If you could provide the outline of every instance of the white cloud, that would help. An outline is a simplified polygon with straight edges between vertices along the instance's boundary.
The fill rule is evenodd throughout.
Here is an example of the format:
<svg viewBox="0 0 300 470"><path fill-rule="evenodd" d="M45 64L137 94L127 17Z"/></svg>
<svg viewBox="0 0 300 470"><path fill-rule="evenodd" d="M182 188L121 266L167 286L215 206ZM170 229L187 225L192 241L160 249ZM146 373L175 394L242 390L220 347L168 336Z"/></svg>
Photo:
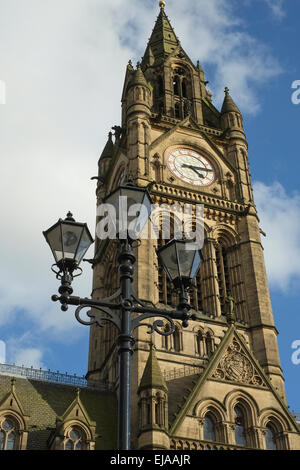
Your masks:
<svg viewBox="0 0 300 470"><path fill-rule="evenodd" d="M32 332L28 331L18 337L12 336L6 341L7 353L7 364L14 364L18 366L21 366L37 368L45 368L43 361L43 356L45 352L44 348L39 346L39 343Z"/></svg>
<svg viewBox="0 0 300 470"><path fill-rule="evenodd" d="M281 19L285 16L284 5L285 0L264 0L271 10L273 14L276 18Z"/></svg>
<svg viewBox="0 0 300 470"><path fill-rule="evenodd" d="M19 366L25 365L23 366L26 367L31 367L31 366L36 369L41 368L45 369L45 367L43 363L42 362L42 357L43 353L39 350L34 348L29 348L25 349L22 349L17 352L14 357L13 362L15 364Z"/></svg>
<svg viewBox="0 0 300 470"><path fill-rule="evenodd" d="M289 195L278 181L269 186L257 181L254 185L254 193L262 230L267 233L267 238L262 238L269 281L271 285L284 291L292 287L293 283L300 280L300 266L299 262L300 256L300 193L296 192Z"/></svg>
<svg viewBox="0 0 300 470"><path fill-rule="evenodd" d="M1 9L0 26L0 79L6 83L6 105L0 106L1 208L0 324L11 324L15 321L32 322L38 330L59 336L68 331L68 340L88 330L76 324L71 307L69 312L61 312L58 304L51 303L50 296L57 291L58 283L50 270L51 254L41 233L70 209L77 220L87 221L93 233L95 217L95 182L90 182L90 177L97 173L97 162L111 124L120 124L120 101L125 69L129 57L138 60L143 53L158 11L157 3L138 0L116 0L109 2L102 0L25 0L0 0ZM167 13L185 49L193 59L201 59L203 65L214 65L216 78L211 77L214 90L220 88L219 103L224 85L231 85L234 98L244 111L255 112L259 109L256 87L279 72L278 65L264 46L244 32L242 22L234 14L227 0L175 0L167 6ZM89 296L91 289L91 270L89 265L84 265L85 275L73 284L76 295Z"/></svg>
<svg viewBox="0 0 300 470"><path fill-rule="evenodd" d="M247 32L245 20L238 17L234 14L232 7L233 3L226 0L215 0L208 2L204 0L196 0L188 14L190 2L175 0L168 7L168 11L172 12L171 18L176 18L175 30L182 41L182 45L194 60L200 59L205 72L205 66L212 66L214 70L214 76L205 76L210 82L210 86L214 94L217 105L221 106L224 96L224 87L228 86L234 99L243 113L256 114L260 109L260 104L257 94L257 88L282 72L277 60L273 56L271 51L261 42ZM254 3L251 8L256 8Z"/></svg>

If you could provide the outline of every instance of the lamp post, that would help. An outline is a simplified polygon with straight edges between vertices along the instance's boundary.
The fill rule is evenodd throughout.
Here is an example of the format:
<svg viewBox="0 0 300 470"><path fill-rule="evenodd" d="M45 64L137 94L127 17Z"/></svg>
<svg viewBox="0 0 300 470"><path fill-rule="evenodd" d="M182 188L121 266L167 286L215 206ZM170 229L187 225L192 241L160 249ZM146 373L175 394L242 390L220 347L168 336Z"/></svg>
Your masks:
<svg viewBox="0 0 300 470"><path fill-rule="evenodd" d="M189 312L190 308L188 301L187 288L199 269L201 261L201 255L199 251L185 249L188 241L171 241L158 251L159 258L170 280L179 291L179 304L176 310L165 310L147 306L133 294L132 287L135 258L132 248L133 241L138 239L151 213L151 200L147 190L133 185L129 183L116 189L104 200L105 204L110 204L114 209L114 222L115 232L120 244L120 254L118 258L120 278L120 288L111 296L101 300L97 300L72 296L73 290L71 286L74 277L80 275L82 271L79 265L89 246L94 242L86 224L76 222L69 212L65 220L60 220L53 226L43 233L51 249L55 259L55 263L51 268L61 282L59 289L60 296L53 295L51 300L60 302L62 311L66 311L69 305L76 305L75 317L80 323L89 326L95 324L102 326L109 322L116 326L119 332L117 343L120 358L119 365L119 399L118 422L118 443L119 450L130 450L130 414L131 406L130 402L131 386L131 360L135 339L133 335L135 329L141 326L147 326L149 335L155 332L165 336L171 335L175 330L174 318L181 320L184 327L188 326L188 319L192 318ZM93 310L86 313L90 321L83 320L80 316L81 310L90 306ZM164 325L164 319L170 323L170 329L166 331L160 330ZM131 214L136 203L140 209L134 218ZM153 323L144 323L148 319L154 319ZM129 211L123 211L125 202ZM133 317L132 313L139 314Z"/></svg>

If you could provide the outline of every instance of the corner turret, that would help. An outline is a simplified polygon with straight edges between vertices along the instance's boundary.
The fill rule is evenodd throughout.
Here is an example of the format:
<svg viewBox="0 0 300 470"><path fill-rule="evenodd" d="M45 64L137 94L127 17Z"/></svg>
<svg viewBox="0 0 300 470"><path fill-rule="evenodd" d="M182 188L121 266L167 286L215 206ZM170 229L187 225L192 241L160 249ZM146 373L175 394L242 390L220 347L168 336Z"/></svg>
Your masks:
<svg viewBox="0 0 300 470"><path fill-rule="evenodd" d="M225 91L225 96L222 107L221 112L221 125L222 129L230 131L229 132L230 137L241 138L245 139L245 134L244 134L242 114L230 95L229 90L226 86Z"/></svg>
<svg viewBox="0 0 300 470"><path fill-rule="evenodd" d="M153 344L151 342L150 351L138 391L139 400L140 420L139 449L156 448L169 448L169 439L167 431L168 425L168 390L158 362Z"/></svg>

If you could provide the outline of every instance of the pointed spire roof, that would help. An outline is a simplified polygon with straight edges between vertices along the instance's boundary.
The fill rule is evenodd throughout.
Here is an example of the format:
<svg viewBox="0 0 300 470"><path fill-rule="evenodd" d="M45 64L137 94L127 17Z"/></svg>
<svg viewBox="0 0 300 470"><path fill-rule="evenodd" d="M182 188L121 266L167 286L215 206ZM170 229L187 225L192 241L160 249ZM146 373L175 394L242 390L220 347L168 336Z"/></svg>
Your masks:
<svg viewBox="0 0 300 470"><path fill-rule="evenodd" d="M224 114L230 112L236 112L240 114L242 113L240 111L234 102L232 98L229 93L229 90L226 86L225 91L225 96L221 112L221 114Z"/></svg>
<svg viewBox="0 0 300 470"><path fill-rule="evenodd" d="M129 87L137 85L141 85L146 86L149 88L149 86L146 80L143 72L141 68L141 65L138 61L137 65L137 69L134 74L129 84Z"/></svg>
<svg viewBox="0 0 300 470"><path fill-rule="evenodd" d="M111 158L113 156L114 150L114 144L112 138L112 132L109 132L108 139L107 143L106 144L100 157L99 162L102 161L107 158Z"/></svg>
<svg viewBox="0 0 300 470"><path fill-rule="evenodd" d="M140 384L139 388L139 392L144 389L155 388L164 390L166 393L168 390L163 376L156 356L154 347L153 343L151 343L149 355Z"/></svg>
<svg viewBox="0 0 300 470"><path fill-rule="evenodd" d="M150 56L154 57L154 61L159 63L171 54L177 47L180 43L164 10L165 2L160 2L160 12L148 43L146 51L144 55L143 63Z"/></svg>

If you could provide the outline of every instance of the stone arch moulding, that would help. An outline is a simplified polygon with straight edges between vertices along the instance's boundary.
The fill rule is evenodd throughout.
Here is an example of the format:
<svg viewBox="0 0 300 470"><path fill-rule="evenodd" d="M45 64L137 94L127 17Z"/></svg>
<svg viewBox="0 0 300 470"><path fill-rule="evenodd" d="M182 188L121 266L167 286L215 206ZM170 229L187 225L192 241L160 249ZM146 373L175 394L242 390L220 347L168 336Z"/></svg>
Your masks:
<svg viewBox="0 0 300 470"><path fill-rule="evenodd" d="M243 390L238 389L232 391L228 393L224 400L225 407L228 411L228 416L230 421L234 422L234 407L237 405L244 406L247 416L252 425L255 426L257 425L258 417L260 414L259 408L255 400L250 394Z"/></svg>
<svg viewBox="0 0 300 470"><path fill-rule="evenodd" d="M14 446L14 450L26 450L28 435L28 427L27 425L29 418L28 416L23 416L15 410L9 409L2 409L0 412L0 419L1 421L6 419L10 420L16 424L16 433L17 433L15 442Z"/></svg>
<svg viewBox="0 0 300 470"><path fill-rule="evenodd" d="M199 418L203 418L205 416L206 412L216 410L219 415L220 416L222 421L226 421L226 409L222 403L216 399L210 398L203 398L196 403L193 409L193 411L192 415Z"/></svg>
<svg viewBox="0 0 300 470"><path fill-rule="evenodd" d="M176 68L181 68L186 71L189 75L191 77L189 77L191 80L194 75L194 70L192 66L189 62L185 57L185 55L183 59L175 55L181 52L178 46L168 58L166 61L166 65L167 63L171 68L171 72L173 73L174 72Z"/></svg>
<svg viewBox="0 0 300 470"><path fill-rule="evenodd" d="M292 430L287 420L278 410L274 410L273 408L265 408L265 409L261 411L261 414L259 418L259 426L265 428L268 423L272 423L279 432L279 428L280 426L282 431L288 431Z"/></svg>
<svg viewBox="0 0 300 470"><path fill-rule="evenodd" d="M230 247L239 243L240 239L240 238L236 231L232 228L227 225L223 224L219 224L211 228L211 232L210 236L217 241L217 240L222 239L225 241L226 247Z"/></svg>
<svg viewBox="0 0 300 470"><path fill-rule="evenodd" d="M92 438L92 433L86 423L85 423L81 420L76 419L72 419L63 423L61 429L64 434L72 427L77 427L82 430L83 430L86 435L87 440L91 440Z"/></svg>

